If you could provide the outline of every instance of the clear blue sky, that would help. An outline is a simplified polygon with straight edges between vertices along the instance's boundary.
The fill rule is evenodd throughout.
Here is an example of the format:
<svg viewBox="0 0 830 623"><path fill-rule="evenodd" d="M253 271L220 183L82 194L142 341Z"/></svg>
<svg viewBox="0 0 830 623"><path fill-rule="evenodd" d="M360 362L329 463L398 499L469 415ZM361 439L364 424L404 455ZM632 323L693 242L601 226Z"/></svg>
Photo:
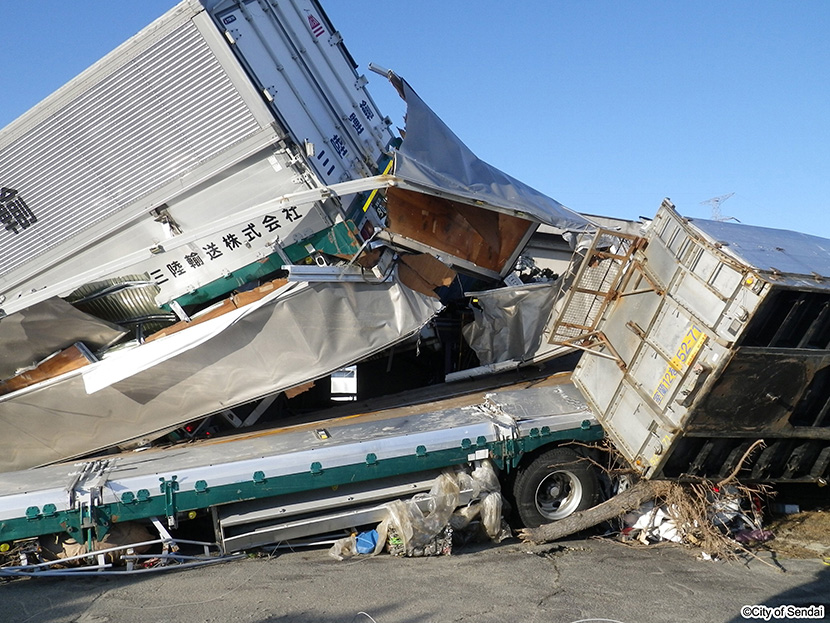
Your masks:
<svg viewBox="0 0 830 623"><path fill-rule="evenodd" d="M365 69L370 60L403 75L452 129L482 158L578 211L631 218L653 215L664 196L670 197L685 216L710 217L710 208L700 202L731 192L736 194L721 206L722 213L756 225L799 230L830 238L830 2L813 0L795 2L749 1L656 1L528 0L524 2L440 0L323 0L324 7L370 82L371 91L383 111L402 127L403 105L386 81ZM31 0L4 3L0 64L4 86L0 100L0 127L5 125L175 4L175 0Z"/></svg>

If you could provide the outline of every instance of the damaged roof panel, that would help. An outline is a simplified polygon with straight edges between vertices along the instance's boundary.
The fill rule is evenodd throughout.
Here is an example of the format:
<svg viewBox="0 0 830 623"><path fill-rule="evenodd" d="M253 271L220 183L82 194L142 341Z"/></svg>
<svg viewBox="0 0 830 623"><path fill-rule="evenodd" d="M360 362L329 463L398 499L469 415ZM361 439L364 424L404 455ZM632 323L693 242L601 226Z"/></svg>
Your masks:
<svg viewBox="0 0 830 623"><path fill-rule="evenodd" d="M820 277L830 281L830 246L827 239L798 232L761 227L744 224L700 219L690 219L694 226L706 235L722 250L762 272L807 276L810 281Z"/></svg>
<svg viewBox="0 0 830 623"><path fill-rule="evenodd" d="M407 82L392 74L392 80L407 103L405 139L395 156L394 175L427 190L453 194L464 200L563 229L580 231L592 228L594 224L584 217L520 181L479 159L422 100Z"/></svg>

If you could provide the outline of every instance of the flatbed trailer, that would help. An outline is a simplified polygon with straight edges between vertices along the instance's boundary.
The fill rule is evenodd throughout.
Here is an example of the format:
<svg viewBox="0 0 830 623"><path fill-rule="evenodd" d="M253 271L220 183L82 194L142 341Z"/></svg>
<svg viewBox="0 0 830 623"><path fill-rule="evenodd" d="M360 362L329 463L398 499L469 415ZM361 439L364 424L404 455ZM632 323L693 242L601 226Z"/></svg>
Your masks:
<svg viewBox="0 0 830 623"><path fill-rule="evenodd" d="M228 553L372 523L383 518L383 502L425 491L442 469L489 460L503 473L526 470L546 451L568 442L590 443L602 439L603 432L565 372L492 389L493 385L444 399L327 419L312 418L302 423L229 437L103 457L80 463L59 464L0 475L0 541L7 543L63 532L83 544L103 538L115 524L126 522L163 523L170 528L206 512L212 515L219 550ZM538 509L537 523L592 505L596 497L596 477L583 465L575 468L547 464L543 474L534 466L531 479L520 485L527 504ZM525 523L535 521L525 512ZM559 499L542 499L551 493Z"/></svg>

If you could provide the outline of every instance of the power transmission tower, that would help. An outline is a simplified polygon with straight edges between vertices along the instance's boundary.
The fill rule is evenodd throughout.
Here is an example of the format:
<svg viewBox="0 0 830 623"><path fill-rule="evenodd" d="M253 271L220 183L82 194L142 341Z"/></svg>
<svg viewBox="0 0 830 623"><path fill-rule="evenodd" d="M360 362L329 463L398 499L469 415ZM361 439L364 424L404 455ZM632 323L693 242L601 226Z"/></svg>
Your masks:
<svg viewBox="0 0 830 623"><path fill-rule="evenodd" d="M724 217L721 212L720 205L735 194L734 192L729 192L731 193L711 198L700 203L700 205L709 205L711 209L711 216L712 220L723 222L724 221L733 220L737 222L741 222L737 218L730 216Z"/></svg>

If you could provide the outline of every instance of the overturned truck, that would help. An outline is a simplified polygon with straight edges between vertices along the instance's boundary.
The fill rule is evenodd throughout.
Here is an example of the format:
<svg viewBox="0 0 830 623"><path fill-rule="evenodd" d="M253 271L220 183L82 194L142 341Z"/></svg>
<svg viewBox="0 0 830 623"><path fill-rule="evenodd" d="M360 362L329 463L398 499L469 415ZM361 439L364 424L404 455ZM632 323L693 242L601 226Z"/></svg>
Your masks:
<svg viewBox="0 0 830 623"><path fill-rule="evenodd" d="M471 316L465 292L500 288L513 269L539 224L578 233L592 227L587 219L476 158L398 75L381 70L408 105L406 137L394 138L318 2L261 3L187 0L165 15L0 133L4 209L0 389L1 464L0 541L11 543L58 534L88 549L99 548L126 523L154 525L166 549L179 522L209 517L222 552L348 528L376 517L387 499L423 492L442 468L494 464L514 474L525 523L549 521L594 503L599 480L563 442L597 442L603 432L557 366L395 397L387 410L357 402L341 417L316 411L324 401L307 397L341 367L374 365L376 386L388 385L383 370L405 365L383 394L424 382L405 368L407 360L432 350L430 383L480 361L461 346L461 320ZM257 432L232 436L201 424L213 418L233 427L258 424ZM193 425L219 439L193 439ZM542 348L539 363L559 349ZM555 282L546 278L537 285L553 291Z"/></svg>
<svg viewBox="0 0 830 623"><path fill-rule="evenodd" d="M311 0L280 4L188 0L183 2L1 132L0 145L5 227L2 233L0 434L5 440L0 472L32 467L115 448L135 447L214 413L238 423L234 408L293 391L419 335L446 305L434 291L455 281L493 286L509 273L539 223L584 230L588 220L477 159L399 77L387 74L408 105L406 141L394 138L321 6Z"/></svg>
<svg viewBox="0 0 830 623"><path fill-rule="evenodd" d="M643 478L720 480L734 474L749 482L826 482L830 475L830 241L810 235L727 222L682 218L666 200L642 237L624 236L612 231L599 232L563 303L563 312L553 323L551 340L585 350L572 378L615 445ZM763 447L749 451L757 441Z"/></svg>
<svg viewBox="0 0 830 623"><path fill-rule="evenodd" d="M496 466L521 522L531 527L594 505L603 487L587 448L607 435L645 478L714 478L738 470L752 481L824 481L830 465L828 242L809 236L680 217L667 202L654 220L603 230L604 219L582 216L478 159L399 76L377 67L408 104L404 139L394 138L333 26L316 0L276 3L186 0L0 133L3 214L0 339L0 542L12 543L59 534L90 549L100 548L121 523L154 525L166 549L179 522L208 519L221 553L351 528L380 520L390 499L424 493L441 469ZM324 385L345 366L357 366L356 388L334 412ZM571 262L562 275L533 265L541 248ZM540 225L558 241L533 242ZM488 490L459 491L465 505ZM223 430L256 425L252 433ZM747 453L761 438L767 447Z"/></svg>

